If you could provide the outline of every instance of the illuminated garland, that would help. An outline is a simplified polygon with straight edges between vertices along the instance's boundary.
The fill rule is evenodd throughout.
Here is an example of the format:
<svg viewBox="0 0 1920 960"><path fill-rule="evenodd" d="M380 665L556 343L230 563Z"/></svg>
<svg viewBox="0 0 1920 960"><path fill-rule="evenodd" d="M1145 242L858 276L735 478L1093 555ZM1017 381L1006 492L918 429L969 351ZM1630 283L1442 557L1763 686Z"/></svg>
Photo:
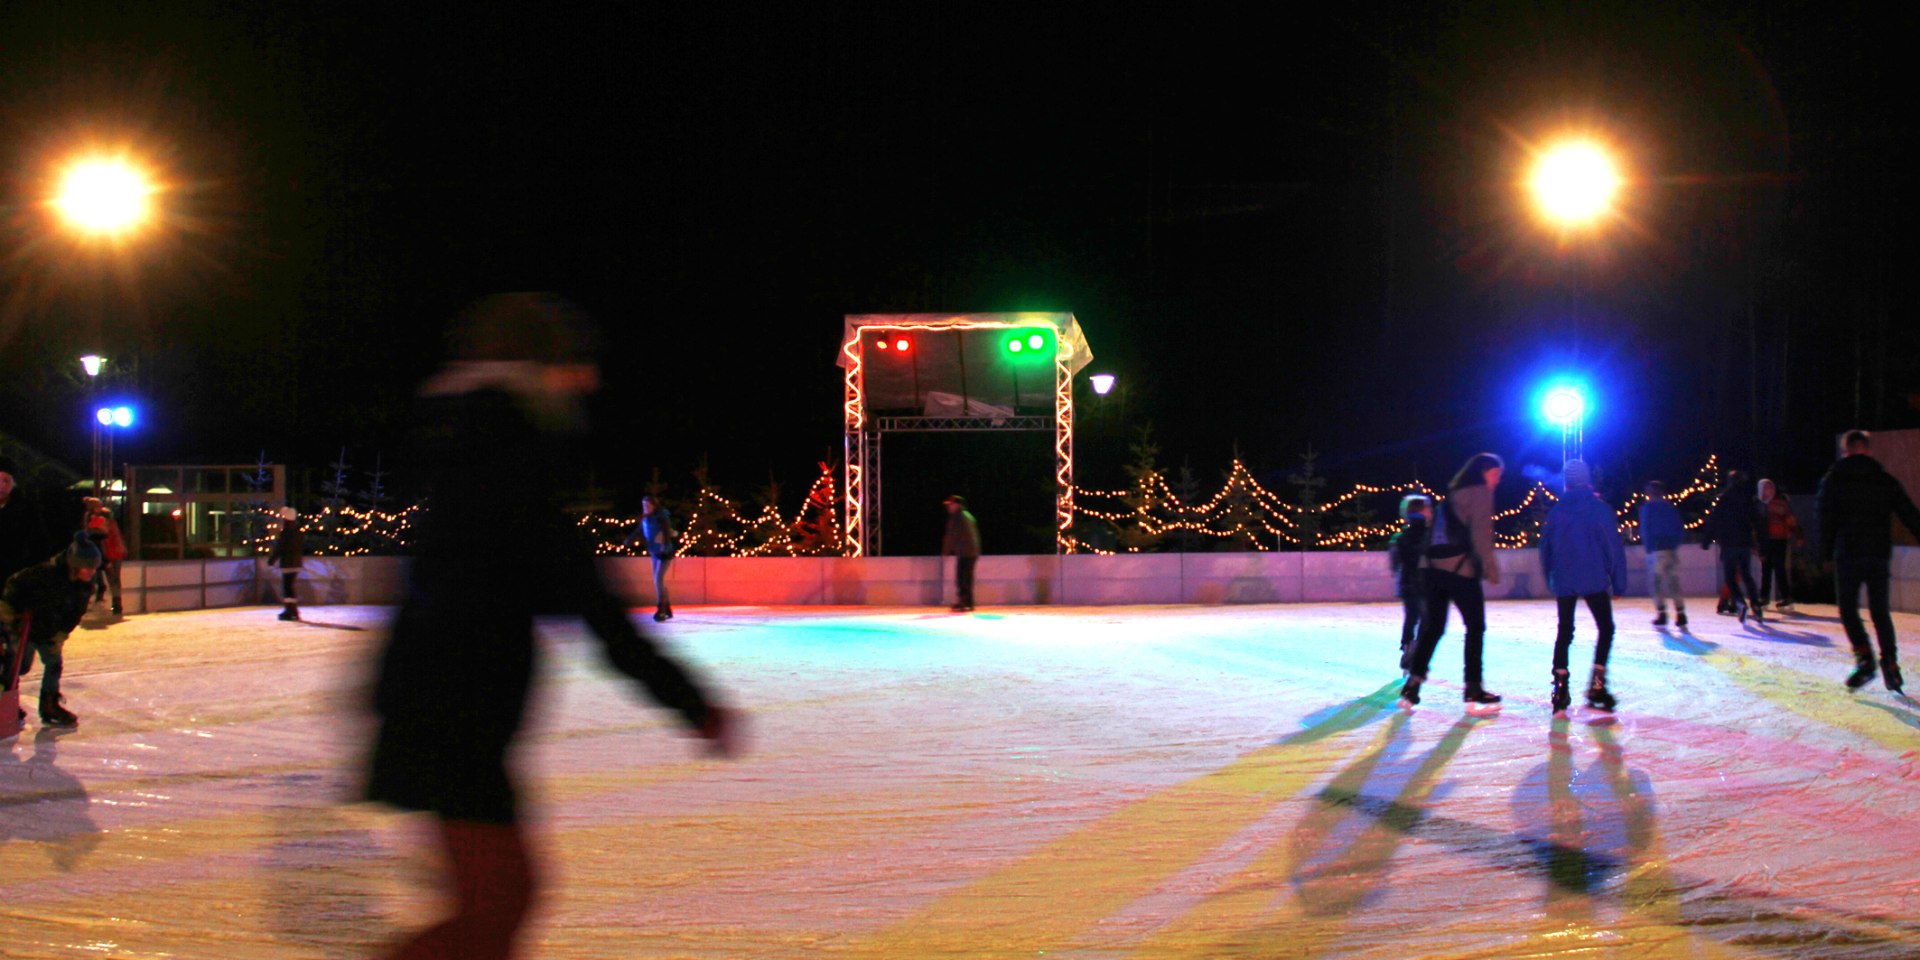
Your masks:
<svg viewBox="0 0 1920 960"><path fill-rule="evenodd" d="M737 504L709 486L700 490L674 556L702 555L752 557L840 555L843 542L834 472L830 464L820 463L821 475L816 479L799 511L791 521L783 517L774 505L765 505L750 518L742 514ZM594 543L595 553L603 555L632 554L622 545L640 517L610 517L590 513L577 521Z"/></svg>
<svg viewBox="0 0 1920 960"><path fill-rule="evenodd" d="M300 516L298 522L302 533L314 537L306 542L304 553L314 556L365 556L403 553L409 544L411 535L424 504L415 504L397 512L362 510L348 506L322 508L319 512ZM278 532L264 534L241 541L261 554L270 552ZM259 509L259 526L271 530L280 520L271 510Z"/></svg>
<svg viewBox="0 0 1920 960"><path fill-rule="evenodd" d="M1239 539L1258 551L1272 551L1282 544L1305 549L1364 549L1378 546L1400 528L1396 501L1405 494L1421 493L1441 503L1443 496L1419 481L1386 486L1358 484L1337 498L1311 506L1294 505L1262 486L1237 458L1220 490L1202 502L1189 506L1157 470L1141 477L1131 488L1116 490L1073 489L1072 509L1075 520L1102 522L1117 532L1131 530L1151 539L1184 532L1216 540ZM709 486L700 490L674 556L841 556L844 533L835 469L823 462L800 510L790 520L769 504L748 516L737 504ZM335 540L336 544L319 543L307 552L314 556L362 556L405 552L424 503L395 512L327 507L299 518L300 530ZM1496 546L1519 549L1537 543L1541 521L1559 497L1539 481L1532 482L1520 504L1494 514ZM1688 484L1665 498L1694 518L1684 521L1685 530L1697 530L1717 501L1722 472L1716 455L1710 457ZM1391 499L1390 519L1328 531L1323 524L1310 541L1300 533L1305 516L1327 517L1362 498ZM601 555L629 554L623 543L640 518L587 514L575 521ZM1615 509L1620 532L1630 541L1638 540L1638 508L1648 498L1636 491ZM1140 551L1138 547L1103 548L1077 538L1076 550L1105 555ZM271 548L274 537L270 533L242 541L262 554ZM260 511L263 520L275 520L270 511ZM1102 502L1119 504L1118 508L1101 509Z"/></svg>
<svg viewBox="0 0 1920 960"><path fill-rule="evenodd" d="M1220 490L1204 502L1192 506L1184 503L1158 471L1144 475L1129 490L1076 490L1075 514L1110 525L1117 531L1132 529L1153 538L1181 532L1217 539L1242 539L1261 551L1273 550L1281 543L1306 549L1360 549L1379 545L1399 529L1397 498L1417 492L1440 502L1445 498L1418 480L1386 487L1361 484L1325 503L1309 506L1292 505L1261 485L1237 458ZM1495 542L1498 547L1517 548L1536 544L1542 517L1558 497L1541 482L1534 480L1520 504L1495 514ZM1321 532L1309 538L1300 534L1305 516L1325 517L1363 497L1390 497L1396 502L1391 521L1358 524L1333 532ZM1720 486L1718 456L1711 456L1687 486L1666 496L1669 501L1692 512L1700 497L1713 495ZM1621 532L1630 539L1638 538L1637 507L1647 499L1637 492L1616 510ZM1257 507L1251 530L1246 516L1229 517L1230 508L1243 505ZM1685 524L1687 530L1698 529L1713 503L1698 507L1698 516ZM1077 548L1095 553L1139 552L1137 547L1109 551L1082 541ZM1100 509L1087 501L1122 501L1121 509Z"/></svg>

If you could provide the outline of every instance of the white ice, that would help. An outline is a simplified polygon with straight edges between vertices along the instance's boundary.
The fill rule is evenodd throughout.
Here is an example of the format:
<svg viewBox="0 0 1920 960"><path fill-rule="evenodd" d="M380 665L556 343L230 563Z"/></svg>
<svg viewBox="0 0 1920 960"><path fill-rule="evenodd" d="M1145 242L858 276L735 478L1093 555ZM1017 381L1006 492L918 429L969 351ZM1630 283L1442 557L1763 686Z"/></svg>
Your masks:
<svg viewBox="0 0 1920 960"><path fill-rule="evenodd" d="M1625 603L1610 676L1622 705L1616 720L1580 707L1556 721L1547 706L1552 604L1509 602L1491 607L1486 677L1508 702L1497 718L1469 719L1460 705L1458 623L1442 643L1424 705L1396 710L1398 605L1003 609L963 617L919 609L690 607L656 635L753 715L753 751L739 762L712 761L605 667L577 622L550 623L540 695L520 755L532 825L545 856L546 891L524 955L537 958L895 958L1920 957L1920 710L1876 685L1856 695L1840 685L1852 661L1831 606L1745 628L1697 601L1691 635L1655 632L1645 601ZM68 647L68 702L82 723L61 735L36 725L0 748L0 955L10 958L362 958L441 908L422 822L353 801L367 729L361 693L388 609L311 606L306 624L280 624L268 608L152 615L76 632ZM1593 634L1582 611L1575 674L1584 678ZM1920 616L1895 617L1911 638Z"/></svg>

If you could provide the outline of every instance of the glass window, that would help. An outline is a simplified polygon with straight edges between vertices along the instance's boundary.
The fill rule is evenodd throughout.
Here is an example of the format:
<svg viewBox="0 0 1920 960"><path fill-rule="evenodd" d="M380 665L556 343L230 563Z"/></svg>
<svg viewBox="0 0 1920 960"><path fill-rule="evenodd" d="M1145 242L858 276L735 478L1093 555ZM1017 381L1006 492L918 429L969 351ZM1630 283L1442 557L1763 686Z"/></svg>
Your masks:
<svg viewBox="0 0 1920 960"><path fill-rule="evenodd" d="M185 471L186 491L195 493L224 493L228 491L228 470L222 466L213 468L192 468Z"/></svg>

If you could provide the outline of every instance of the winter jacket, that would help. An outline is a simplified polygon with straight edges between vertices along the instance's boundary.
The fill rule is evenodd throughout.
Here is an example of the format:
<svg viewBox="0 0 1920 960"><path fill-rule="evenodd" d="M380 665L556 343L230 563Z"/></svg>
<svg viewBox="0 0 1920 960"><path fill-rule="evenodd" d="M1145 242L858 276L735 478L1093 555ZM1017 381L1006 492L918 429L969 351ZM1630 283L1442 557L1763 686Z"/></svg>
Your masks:
<svg viewBox="0 0 1920 960"><path fill-rule="evenodd" d="M271 550L267 561L270 566L278 566L284 573L302 570L304 551L304 536L302 531L289 521L283 523L281 530Z"/></svg>
<svg viewBox="0 0 1920 960"><path fill-rule="evenodd" d="M1496 584L1500 582L1501 576L1494 550L1493 525L1493 490L1482 484L1451 489L1447 499L1438 506L1440 514L1435 526L1447 523L1446 513L1451 510L1455 520L1465 526L1467 535L1457 543L1450 532L1443 543L1437 535L1427 554L1430 568L1467 577L1477 577Z"/></svg>
<svg viewBox="0 0 1920 960"><path fill-rule="evenodd" d="M1542 528L1539 543L1539 556L1548 587L1557 597L1582 596L1610 592L1615 595L1624 595L1626 587L1626 568L1624 550L1613 509L1589 488L1574 487L1550 510Z"/></svg>
<svg viewBox="0 0 1920 960"><path fill-rule="evenodd" d="M16 490L4 504L0 504L0 586L18 571L42 562L56 552L59 547L49 539L44 522L29 499Z"/></svg>
<svg viewBox="0 0 1920 960"><path fill-rule="evenodd" d="M1764 540L1803 542L1803 537L1797 517L1788 498L1777 492L1771 501L1758 501L1757 510L1761 520L1759 532Z"/></svg>
<svg viewBox="0 0 1920 960"><path fill-rule="evenodd" d="M1401 596L1418 596L1422 588L1422 561L1430 539L1430 526L1426 518L1419 514L1412 514L1404 519L1405 527L1391 536L1389 547L1389 561Z"/></svg>
<svg viewBox="0 0 1920 960"><path fill-rule="evenodd" d="M1892 555L1891 518L1897 515L1910 532L1920 537L1920 512L1899 482L1873 457L1861 453L1842 458L1823 476L1818 493L1820 551L1822 559L1887 559Z"/></svg>
<svg viewBox="0 0 1920 960"><path fill-rule="evenodd" d="M980 539L976 521L969 511L962 509L950 514L943 540L942 555L950 554L957 557L978 557L981 553Z"/></svg>
<svg viewBox="0 0 1920 960"><path fill-rule="evenodd" d="M87 534L101 550L105 561L115 563L125 560L128 554L127 548L118 525L108 513L93 513L87 517L85 527Z"/></svg>
<svg viewBox="0 0 1920 960"><path fill-rule="evenodd" d="M93 590L92 581L74 581L63 552L40 564L26 568L9 578L0 594L0 624L10 638L21 614L32 614L30 641L37 645L45 645L70 632L77 626L85 612Z"/></svg>
<svg viewBox="0 0 1920 960"><path fill-rule="evenodd" d="M708 721L709 704L691 676L638 632L623 604L609 592L558 499L555 472L566 460L570 416L563 403L535 392L534 377L503 377L480 365L467 365L468 377L453 369L430 383L417 411L414 458L432 497L418 532L408 588L378 662L372 705L379 722L367 785L367 798L456 819L506 823L515 819L515 792L505 766L506 750L522 722L535 667L534 616L540 613L574 614L584 619L614 669L638 681L652 698L697 728ZM512 364L493 367L513 374Z"/></svg>
<svg viewBox="0 0 1920 960"><path fill-rule="evenodd" d="M1718 542L1724 551L1751 551L1754 543L1756 516L1752 501L1731 491L1724 491L1712 510L1703 528L1705 535L1702 545L1703 549Z"/></svg>
<svg viewBox="0 0 1920 960"><path fill-rule="evenodd" d="M643 516L630 533L624 544L629 550L637 547L655 559L667 559L673 557L679 533L672 523L670 513L663 507L656 507L654 514Z"/></svg>
<svg viewBox="0 0 1920 960"><path fill-rule="evenodd" d="M1684 524L1678 510L1666 499L1651 499L1641 507L1639 515L1641 537L1646 551L1654 552L1678 549L1682 545L1685 534Z"/></svg>

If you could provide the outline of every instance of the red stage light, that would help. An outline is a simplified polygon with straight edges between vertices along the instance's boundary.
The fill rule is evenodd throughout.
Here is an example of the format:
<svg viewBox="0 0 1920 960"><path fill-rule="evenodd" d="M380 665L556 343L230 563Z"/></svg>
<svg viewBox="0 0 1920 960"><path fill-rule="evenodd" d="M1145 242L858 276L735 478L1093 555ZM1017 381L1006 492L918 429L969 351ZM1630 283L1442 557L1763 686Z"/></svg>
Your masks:
<svg viewBox="0 0 1920 960"><path fill-rule="evenodd" d="M910 348L910 341L905 338L899 338L894 343L895 349L901 352L907 352Z"/></svg>

